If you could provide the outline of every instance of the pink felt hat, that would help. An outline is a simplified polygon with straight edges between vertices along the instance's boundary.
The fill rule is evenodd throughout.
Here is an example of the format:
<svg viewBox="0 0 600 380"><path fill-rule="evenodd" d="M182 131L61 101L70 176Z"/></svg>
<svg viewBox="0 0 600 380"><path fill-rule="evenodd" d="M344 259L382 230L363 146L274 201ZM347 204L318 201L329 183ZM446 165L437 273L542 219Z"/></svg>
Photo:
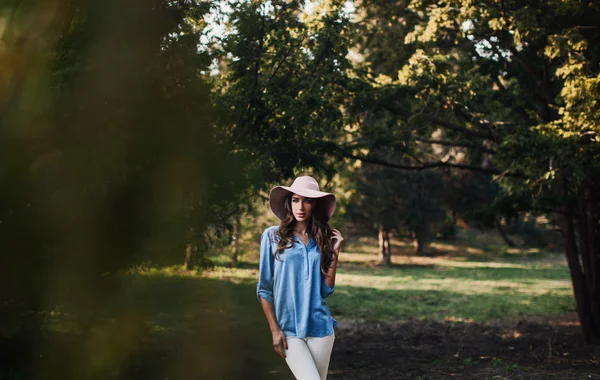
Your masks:
<svg viewBox="0 0 600 380"><path fill-rule="evenodd" d="M336 200L335 195L325 192L319 191L319 186L316 180L309 176L301 176L296 178L290 187L284 186L277 186L272 189L270 193L270 207L274 214L282 221L286 216L285 207L284 203L288 194L293 193L310 198L323 198L319 206L324 208L324 214L328 221L334 213L336 206Z"/></svg>

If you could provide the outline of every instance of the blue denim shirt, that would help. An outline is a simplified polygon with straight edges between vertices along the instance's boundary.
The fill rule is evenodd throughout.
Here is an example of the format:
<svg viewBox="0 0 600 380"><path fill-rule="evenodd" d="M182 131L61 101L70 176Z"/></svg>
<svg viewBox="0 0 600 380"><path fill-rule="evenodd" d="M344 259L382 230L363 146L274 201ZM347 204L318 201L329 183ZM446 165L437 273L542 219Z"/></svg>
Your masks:
<svg viewBox="0 0 600 380"><path fill-rule="evenodd" d="M294 237L293 246L285 250L275 258L277 243L277 233L278 226L271 226L264 231L261 237L259 278L257 286L257 297L259 301L261 297L274 305L275 315L280 328L286 336L309 337L324 337L332 334L337 321L332 317L324 299L334 292L335 286L331 288L326 284L324 276L321 272L320 266L321 256L320 249L312 237L306 247L297 236Z"/></svg>

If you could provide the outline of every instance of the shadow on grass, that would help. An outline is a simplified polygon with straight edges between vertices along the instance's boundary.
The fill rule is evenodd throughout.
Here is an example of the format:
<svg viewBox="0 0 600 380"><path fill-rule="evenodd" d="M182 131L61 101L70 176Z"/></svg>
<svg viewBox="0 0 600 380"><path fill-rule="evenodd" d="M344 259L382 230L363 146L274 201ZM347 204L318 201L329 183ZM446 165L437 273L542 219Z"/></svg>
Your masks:
<svg viewBox="0 0 600 380"><path fill-rule="evenodd" d="M226 281L189 276L125 276L121 291L114 296L109 310L101 310L104 317L95 319L86 332L74 332L60 315L48 327L47 340L40 349L40 356L35 359L34 367L47 378L98 379L240 379L245 378L268 379L293 379L284 361L273 352L269 329L255 294L255 285L230 283Z"/></svg>
<svg viewBox="0 0 600 380"><path fill-rule="evenodd" d="M253 269L258 270L259 268L259 263L257 262L240 261L236 264L235 268L244 269Z"/></svg>

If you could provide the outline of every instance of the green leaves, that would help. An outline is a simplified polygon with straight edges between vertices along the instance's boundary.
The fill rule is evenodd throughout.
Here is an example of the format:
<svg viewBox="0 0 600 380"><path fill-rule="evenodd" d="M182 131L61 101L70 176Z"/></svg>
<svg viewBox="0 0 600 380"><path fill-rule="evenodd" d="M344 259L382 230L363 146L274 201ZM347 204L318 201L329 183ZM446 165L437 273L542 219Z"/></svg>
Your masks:
<svg viewBox="0 0 600 380"><path fill-rule="evenodd" d="M369 123L362 123L362 135L366 140L373 139L371 130L387 130L389 142L402 135L406 144L400 149L391 143L383 148L396 153L409 152L413 155L407 164L417 167L423 162L466 162L475 167L497 168L506 175L514 174L527 180L515 183L504 181L507 187L522 186L529 191L533 201L554 196L560 181L575 181L568 189L576 189L581 181L599 170L589 157L598 157L599 97L599 40L594 25L600 14L600 7L591 3L552 1L543 3L486 1L477 3L460 1L433 2L412 0L409 5L382 7L377 1L362 5L358 12L364 16L358 24L357 42L364 59L356 64L357 72L367 72L372 93L379 102L367 103L358 98L363 107L352 108L353 112L370 114ZM447 149L425 147L421 141L443 141ZM375 24L388 25L378 31L369 26ZM385 135L377 134L377 141L386 141ZM388 23L395 17L402 19L401 23ZM396 43L400 34L405 44ZM380 146L365 142L366 146Z"/></svg>
<svg viewBox="0 0 600 380"><path fill-rule="evenodd" d="M342 5L335 2L328 3L317 9L308 17L301 14L302 9L297 2L273 2L271 7L263 12L258 4L237 3L229 21L236 32L225 39L221 60L228 68L220 73L220 96L216 99L220 115L219 122L235 145L253 153L256 164L262 167L270 179L291 177L295 171L310 167L317 171L331 171L330 167L322 157L327 154L319 140L331 141L336 139L344 125L340 106L344 104L344 94L347 84L346 71L348 67L346 56L348 45L343 32L347 23L341 9Z"/></svg>

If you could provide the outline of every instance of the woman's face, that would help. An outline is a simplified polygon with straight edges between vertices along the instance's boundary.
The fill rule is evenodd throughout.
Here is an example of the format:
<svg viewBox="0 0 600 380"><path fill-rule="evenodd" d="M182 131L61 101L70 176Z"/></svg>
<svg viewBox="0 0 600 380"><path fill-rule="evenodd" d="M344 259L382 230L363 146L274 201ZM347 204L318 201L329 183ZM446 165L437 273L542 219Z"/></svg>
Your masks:
<svg viewBox="0 0 600 380"><path fill-rule="evenodd" d="M297 221L307 221L311 217L314 200L311 198L304 197L297 194L292 194L291 205L292 211L294 216Z"/></svg>

